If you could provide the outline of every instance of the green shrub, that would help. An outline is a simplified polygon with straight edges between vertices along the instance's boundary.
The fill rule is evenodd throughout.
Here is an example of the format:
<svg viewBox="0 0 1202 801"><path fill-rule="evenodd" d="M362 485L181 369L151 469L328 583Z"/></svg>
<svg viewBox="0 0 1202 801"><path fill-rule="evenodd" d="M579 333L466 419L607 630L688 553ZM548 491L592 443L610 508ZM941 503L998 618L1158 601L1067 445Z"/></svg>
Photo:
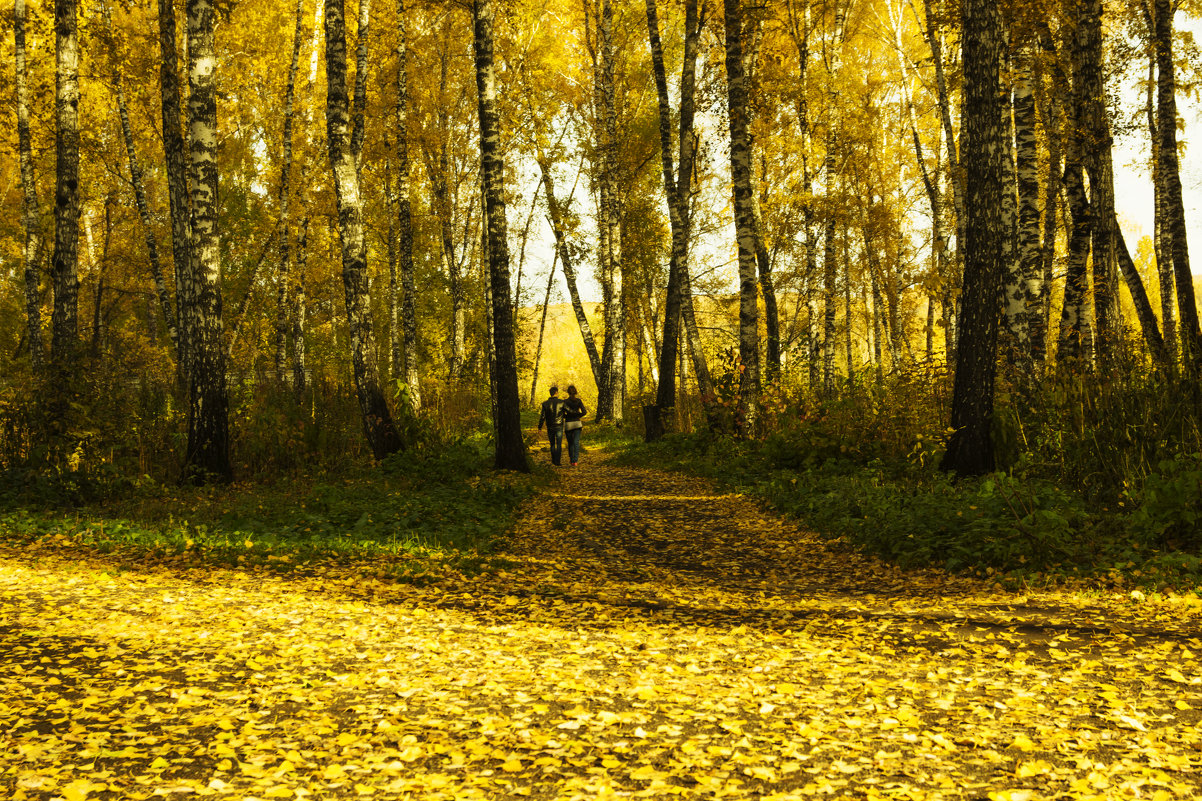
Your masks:
<svg viewBox="0 0 1202 801"><path fill-rule="evenodd" d="M1137 505L1131 517L1131 525L1138 536L1151 546L1171 550L1188 550L1196 553L1202 549L1202 453L1160 461L1156 470L1146 477L1142 489L1134 499Z"/></svg>

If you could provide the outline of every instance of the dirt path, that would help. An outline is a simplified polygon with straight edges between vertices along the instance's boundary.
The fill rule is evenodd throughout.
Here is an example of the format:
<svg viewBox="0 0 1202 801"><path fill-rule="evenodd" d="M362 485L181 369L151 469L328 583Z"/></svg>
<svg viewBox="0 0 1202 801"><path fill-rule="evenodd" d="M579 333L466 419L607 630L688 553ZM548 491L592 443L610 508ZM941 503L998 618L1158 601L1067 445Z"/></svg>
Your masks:
<svg viewBox="0 0 1202 801"><path fill-rule="evenodd" d="M928 573L903 573L834 547L696 479L612 465L590 452L579 469L562 469L557 487L530 502L505 549L514 565L502 573L422 588L377 581L342 569L303 579L238 572L118 572L102 563L0 555L0 798L70 799L210 796L227 798L711 798L1187 798L1201 796L1202 608L1180 600L1137 603L1126 597L1004 593L985 584Z"/></svg>

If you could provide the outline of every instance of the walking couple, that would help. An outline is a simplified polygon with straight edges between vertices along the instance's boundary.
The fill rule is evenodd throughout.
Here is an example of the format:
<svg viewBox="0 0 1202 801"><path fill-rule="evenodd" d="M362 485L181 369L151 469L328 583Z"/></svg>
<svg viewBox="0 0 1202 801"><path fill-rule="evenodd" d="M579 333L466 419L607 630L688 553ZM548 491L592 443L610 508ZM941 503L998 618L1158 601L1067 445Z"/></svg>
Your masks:
<svg viewBox="0 0 1202 801"><path fill-rule="evenodd" d="M570 466L576 467L579 459L581 438L583 427L582 419L587 413L587 409L580 398L574 385L567 386L567 399L558 397L558 385L551 385L549 392L550 396L541 406L538 427L540 431L546 424L550 443L550 451L552 464L557 466L561 465L563 438L567 439Z"/></svg>

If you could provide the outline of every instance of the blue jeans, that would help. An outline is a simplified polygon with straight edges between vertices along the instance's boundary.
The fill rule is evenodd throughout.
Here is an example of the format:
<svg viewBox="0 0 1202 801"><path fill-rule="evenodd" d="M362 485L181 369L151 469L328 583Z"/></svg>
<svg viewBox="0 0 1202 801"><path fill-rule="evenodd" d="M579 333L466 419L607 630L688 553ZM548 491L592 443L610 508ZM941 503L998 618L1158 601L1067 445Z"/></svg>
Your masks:
<svg viewBox="0 0 1202 801"><path fill-rule="evenodd" d="M550 449L551 461L553 465L560 465L561 461L563 436L564 436L564 430L562 425L550 425L548 428L548 436L550 444Z"/></svg>
<svg viewBox="0 0 1202 801"><path fill-rule="evenodd" d="M570 463L575 464L579 460L581 437L583 429L581 428L565 431L567 440Z"/></svg>

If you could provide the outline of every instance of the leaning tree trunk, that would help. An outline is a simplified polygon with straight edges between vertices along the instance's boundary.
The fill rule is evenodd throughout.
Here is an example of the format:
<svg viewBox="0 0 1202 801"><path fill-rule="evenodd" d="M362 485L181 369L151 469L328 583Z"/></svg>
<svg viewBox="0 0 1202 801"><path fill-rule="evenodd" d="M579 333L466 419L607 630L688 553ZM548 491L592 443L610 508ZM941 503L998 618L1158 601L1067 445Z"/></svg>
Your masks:
<svg viewBox="0 0 1202 801"><path fill-rule="evenodd" d="M1171 358L1157 323L1153 309L1142 280L1133 261L1116 217L1111 222L1115 235L1116 249L1120 268L1128 286L1145 341L1153 358L1158 365L1166 366L1170 364Z"/></svg>
<svg viewBox="0 0 1202 801"><path fill-rule="evenodd" d="M54 298L52 321L52 358L62 367L69 363L78 345L78 241L80 205L79 196L79 93L77 23L76 0L55 0L56 66L56 156L55 246L52 263Z"/></svg>
<svg viewBox="0 0 1202 801"><path fill-rule="evenodd" d="M187 0L187 22L189 41L189 115L191 162L190 178L192 211L191 240L192 259L187 280L194 334L192 364L189 379L188 443L183 477L190 482L228 481L233 477L229 456L228 406L221 301L220 243L218 226L217 103L214 37L215 10L211 0Z"/></svg>
<svg viewBox="0 0 1202 801"><path fill-rule="evenodd" d="M44 359L39 284L39 263L41 247L40 214L33 167L31 135L29 120L29 95L26 81L25 36L25 0L15 0L14 5L15 73L19 159L23 196L24 244L23 248L27 330L32 370L37 373L42 371Z"/></svg>
<svg viewBox="0 0 1202 801"><path fill-rule="evenodd" d="M1002 214L1004 140L998 78L1002 62L1001 20L999 6L991 0L966 0L963 9L963 69L964 73L963 164L965 175L965 234L962 306L951 412L952 435L940 469L963 475L978 475L994 470L995 460L991 433L999 322L998 299L1005 268L1002 257L1005 231Z"/></svg>
<svg viewBox="0 0 1202 801"><path fill-rule="evenodd" d="M358 399L366 437L375 458L380 459L403 448L403 444L397 432L380 383L377 349L371 314L366 246L363 229L363 207L358 170L359 155L351 148L349 102L346 81L346 39L343 0L331 0L326 5L325 20L327 79L327 134L329 162L336 192L344 290L352 352L352 363Z"/></svg>
<svg viewBox="0 0 1202 801"><path fill-rule="evenodd" d="M415 410L421 408L420 379L417 363L417 326L415 306L415 274L410 189L408 61L406 17L404 0L397 0L397 67L396 136L395 149L397 169L396 197L397 201L396 218L398 233L397 245L402 296L400 309L403 348L403 373L409 392L410 403Z"/></svg>
<svg viewBox="0 0 1202 801"><path fill-rule="evenodd" d="M493 342L496 361L496 468L529 472L529 467L521 429L517 366L510 287L506 210L504 198L504 166L500 151L500 129L496 106L493 37L494 11L493 0L473 0L473 11L476 79L478 95L481 161L487 228L489 279L493 317Z"/></svg>
<svg viewBox="0 0 1202 801"><path fill-rule="evenodd" d="M556 243L556 253L562 264L570 299L582 338L594 380L598 388L602 387L603 379L601 361L578 289L574 262L566 237L562 208L555 194L554 184L549 164L540 147L537 159L540 166L542 183L547 197L548 213Z"/></svg>
<svg viewBox="0 0 1202 801"><path fill-rule="evenodd" d="M728 94L731 169L739 267L740 294L739 349L741 376L738 405L744 433L757 431L760 388L760 367L758 335L758 308L756 248L756 235L752 192L747 90L742 46L743 20L741 0L724 0L725 42L725 60Z"/></svg>
<svg viewBox="0 0 1202 801"><path fill-rule="evenodd" d="M1182 357L1188 371L1196 373L1202 368L1202 339L1188 254L1187 233L1178 158L1176 132L1177 119L1175 69L1172 46L1173 26L1171 3L1167 0L1154 0L1156 49L1158 74L1157 126L1159 135L1158 158L1165 208L1165 224L1169 235L1178 303Z"/></svg>
<svg viewBox="0 0 1202 801"><path fill-rule="evenodd" d="M135 195L135 200L144 230L144 236L152 276L156 289L156 295L173 346L178 350L178 334L170 296L162 271L153 226L153 222L145 190L141 166L138 160L125 95L120 83L120 76L115 76L114 80L120 120L128 157L132 187Z"/></svg>

